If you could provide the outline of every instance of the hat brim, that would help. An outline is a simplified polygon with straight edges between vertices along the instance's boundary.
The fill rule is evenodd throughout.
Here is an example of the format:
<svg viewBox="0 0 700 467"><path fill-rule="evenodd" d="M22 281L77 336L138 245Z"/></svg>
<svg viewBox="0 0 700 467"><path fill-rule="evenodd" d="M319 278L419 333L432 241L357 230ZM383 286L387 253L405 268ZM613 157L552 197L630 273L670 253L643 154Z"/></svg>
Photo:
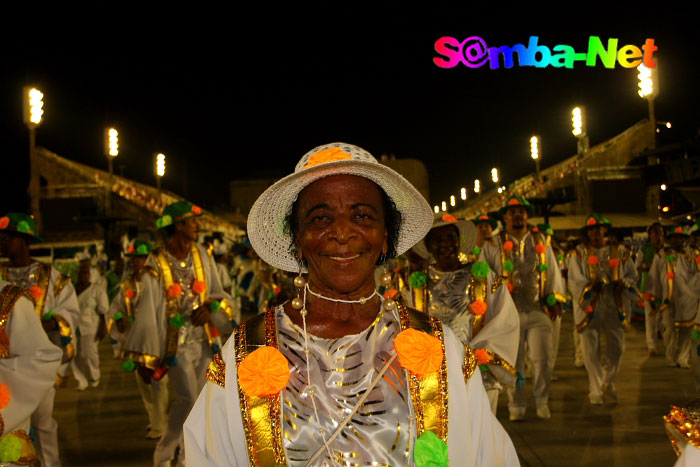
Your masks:
<svg viewBox="0 0 700 467"><path fill-rule="evenodd" d="M170 224L157 228L157 230L162 230L168 227L169 226L184 222L188 219L194 217L200 217L204 214L202 213L197 214L191 213L187 213L177 220L173 220Z"/></svg>
<svg viewBox="0 0 700 467"><path fill-rule="evenodd" d="M496 220L492 219L476 219L472 221L476 227L480 223L487 223L491 225L492 229L494 229L494 230L498 227L498 223Z"/></svg>
<svg viewBox="0 0 700 467"><path fill-rule="evenodd" d="M458 228L460 235L460 253L468 254L473 248L476 243L477 232L475 224L471 221L467 220L459 220L455 222L450 222L440 221L435 223L430 230L447 225L453 225ZM429 251L425 242L425 236L413 247L413 251L424 259L428 259L432 256Z"/></svg>
<svg viewBox="0 0 700 467"><path fill-rule="evenodd" d="M422 239L433 225L433 212L427 202L414 186L399 174L390 168L381 164L352 159L324 163L286 176L268 188L255 202L249 213L247 227L248 235L252 247L263 260L272 266L286 271L297 272L300 267L298 260L291 254L292 239L286 231L285 220L300 192L310 184L322 178L337 175L354 175L371 180L384 190L388 197L392 199L402 218L396 249L397 254L403 253Z"/></svg>
<svg viewBox="0 0 700 467"><path fill-rule="evenodd" d="M519 204L515 204L513 205L507 205L499 209L498 213L501 218L505 215L508 209L518 207L525 207L528 213L528 216L533 216L534 214L534 207L530 204L531 205Z"/></svg>
<svg viewBox="0 0 700 467"><path fill-rule="evenodd" d="M580 230L582 233L586 233L590 228L597 227L607 227L605 228L610 229L613 227L611 223L603 223L601 224L587 225L581 228Z"/></svg>
<svg viewBox="0 0 700 467"><path fill-rule="evenodd" d="M44 240L40 237L36 235L19 231L11 228L8 228L1 231L4 232L20 236L22 236L28 239L33 243L42 243Z"/></svg>

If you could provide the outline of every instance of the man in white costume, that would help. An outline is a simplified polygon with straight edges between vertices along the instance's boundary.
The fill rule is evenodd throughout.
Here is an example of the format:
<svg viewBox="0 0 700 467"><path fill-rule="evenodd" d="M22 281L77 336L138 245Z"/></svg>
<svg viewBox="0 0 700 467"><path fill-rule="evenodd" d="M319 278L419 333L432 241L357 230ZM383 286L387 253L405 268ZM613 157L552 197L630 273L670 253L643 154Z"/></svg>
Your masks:
<svg viewBox="0 0 700 467"><path fill-rule="evenodd" d="M92 282L91 269L89 263L85 266L81 265L78 271L78 280L76 288L80 310L80 317L78 326L80 333L78 340L77 354L71 366L73 374L78 383L78 391L85 390L89 384L92 388L99 386L100 374L98 344L106 333L105 315L109 308L108 298L105 290L100 282Z"/></svg>
<svg viewBox="0 0 700 467"><path fill-rule="evenodd" d="M559 319L565 299L563 278L554 253L545 234L529 229L527 220L535 210L528 201L519 195L512 195L500 212L505 224L505 230L482 247L480 259L487 262L495 273L506 277L508 287L520 317L520 337L516 367L522 376L525 368L526 350L532 366L532 394L536 407L537 417L548 420L551 416L548 404L549 387L552 373L552 359L554 354L553 335L553 321ZM524 421L527 404L526 390L523 384L508 390L510 421Z"/></svg>
<svg viewBox="0 0 700 467"><path fill-rule="evenodd" d="M112 302L108 315L110 337L118 343L120 351L127 337L135 318L135 312L139 303L141 288L141 281L144 274L149 274L158 279L157 270L152 266L146 266L147 259L154 246L149 241L135 240L130 242L124 255L129 259L129 271L127 277L121 282L118 293ZM135 374L137 385L149 419L147 439L159 439L165 432L167 417L168 393L168 378L167 374L159 380L151 380L148 385L136 372ZM127 371L132 371L136 368L134 362L126 360L122 365L123 369Z"/></svg>
<svg viewBox="0 0 700 467"><path fill-rule="evenodd" d="M0 281L0 441L4 448L0 452L0 465L29 465L38 462L38 456L29 434L30 430L30 417L55 383L56 373L61 362L63 351L50 342L35 311L32 303L25 291L4 281Z"/></svg>
<svg viewBox="0 0 700 467"><path fill-rule="evenodd" d="M35 303L35 310L50 340L64 351L62 363L57 372L55 383L57 387L63 387L67 384L70 360L75 356L75 332L77 328L80 312L75 290L69 278L51 266L32 260L29 253L30 242L40 242L41 238L37 235L34 219L24 213L9 213L0 220L0 244L4 256L9 257L9 265L4 265L0 270L3 279L28 290ZM54 403L55 389L50 388L32 416L31 424L34 429L36 445L42 465L50 467L60 466L57 432L57 421L52 417Z"/></svg>
<svg viewBox="0 0 700 467"><path fill-rule="evenodd" d="M519 465L511 440L491 412L474 352L459 341L451 330L437 319L378 296L374 274L377 265L407 250L427 233L432 224L432 211L418 191L401 176L355 145L336 143L315 148L299 160L295 173L273 184L254 204L247 222L252 245L266 263L288 272L309 272L294 279L299 297L241 324L208 369L206 385L185 424L187 466L344 465L349 462L365 465L436 465L482 466Z"/></svg>
<svg viewBox="0 0 700 467"><path fill-rule="evenodd" d="M655 257L659 255L664 246L664 228L658 221L648 227L647 232L649 241L643 245L637 253L635 262L640 278L640 291L646 290L650 270ZM646 340L649 356L656 356L658 352L657 349L657 336L659 328L660 316L657 309L645 298L644 302L645 320ZM664 343L668 348L668 342Z"/></svg>
<svg viewBox="0 0 700 467"><path fill-rule="evenodd" d="M476 238L476 230L473 222L457 219L446 213L436 220L430 232L413 249L418 255L429 258L428 273L413 272L413 282L422 273L424 285L412 289L415 308L438 318L453 331L462 343L473 349L478 356L482 375L492 411L496 415L499 392L506 387L516 387L518 379L515 365L518 349L520 320L515 306L503 280L491 271L487 263L476 260L468 262L461 259L473 258L472 251Z"/></svg>
<svg viewBox="0 0 700 467"><path fill-rule="evenodd" d="M617 393L613 385L621 366L621 360L624 349L624 334L623 323L626 318L624 300L639 300L639 295L636 289L637 272L629 253L622 245L606 245L605 236L608 229L612 227L608 220L601 215L594 213L588 217L582 230L588 237L588 244L577 246L574 260L570 262L568 279L573 298L575 327L581 335L581 343L584 355L584 362L589 378L589 401L595 405L602 405L605 396L612 402L617 402ZM605 334L605 367L601 361L602 334Z"/></svg>
<svg viewBox="0 0 700 467"><path fill-rule="evenodd" d="M134 312L134 321L123 347L122 358L138 366L138 372L147 384L154 380L159 380L168 372L175 400L170 409L167 427L155 449L154 460L156 465L170 465L181 438L183 424L203 384L207 366L220 346L218 329L231 331L231 316L230 296L222 290L215 263L204 248L196 243L199 225L196 218L202 214L202 209L186 201L180 201L167 206L157 224L158 229L165 230L168 238L164 249L150 255L147 263L157 273L142 275L139 299Z"/></svg>

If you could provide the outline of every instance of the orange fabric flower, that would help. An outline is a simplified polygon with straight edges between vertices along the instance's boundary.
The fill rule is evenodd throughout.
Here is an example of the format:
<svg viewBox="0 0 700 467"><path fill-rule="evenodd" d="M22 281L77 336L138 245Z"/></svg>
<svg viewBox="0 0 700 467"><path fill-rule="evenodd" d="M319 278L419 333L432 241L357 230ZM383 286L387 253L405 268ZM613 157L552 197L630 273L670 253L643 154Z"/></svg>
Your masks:
<svg viewBox="0 0 700 467"><path fill-rule="evenodd" d="M125 295L129 300L133 299L135 295L135 291L132 289L128 289L125 291Z"/></svg>
<svg viewBox="0 0 700 467"><path fill-rule="evenodd" d="M538 232L540 231L538 226L535 227L531 230L534 232Z"/></svg>
<svg viewBox="0 0 700 467"><path fill-rule="evenodd" d="M587 220L587 226L593 226L597 224L597 220L593 217L592 217Z"/></svg>
<svg viewBox="0 0 700 467"><path fill-rule="evenodd" d="M206 290L206 286L205 282L197 280L195 280L192 285L192 290L195 294L199 294L198 295L202 293Z"/></svg>
<svg viewBox="0 0 700 467"><path fill-rule="evenodd" d="M470 304L469 307L472 312L475 316L481 316L486 313L487 308L487 304L482 300L476 300Z"/></svg>
<svg viewBox="0 0 700 467"><path fill-rule="evenodd" d="M537 244L539 245L536 245L535 249L538 254L542 254L545 253L546 249L545 245L541 244Z"/></svg>
<svg viewBox="0 0 700 467"><path fill-rule="evenodd" d="M588 262L590 265L594 265L594 266L599 264L599 259L597 256L593 255L588 258Z"/></svg>
<svg viewBox="0 0 700 467"><path fill-rule="evenodd" d="M5 385L6 384L0 383L0 409L2 409L6 408L9 403L11 398L9 388Z"/></svg>
<svg viewBox="0 0 700 467"><path fill-rule="evenodd" d="M0 229L4 230L5 229L8 227L10 220L8 216L4 216L0 218Z"/></svg>
<svg viewBox="0 0 700 467"><path fill-rule="evenodd" d="M394 345L396 349L401 365L419 377L423 377L437 370L440 366L444 358L441 341L439 339L424 332L409 328L398 334L394 340Z"/></svg>
<svg viewBox="0 0 700 467"><path fill-rule="evenodd" d="M673 279L675 278L675 274L672 272L668 272L666 275L667 279Z"/></svg>
<svg viewBox="0 0 700 467"><path fill-rule="evenodd" d="M619 259L613 258L609 260L609 266L612 268L617 268L619 265Z"/></svg>
<svg viewBox="0 0 700 467"><path fill-rule="evenodd" d="M684 233L682 228L680 227L676 227L675 232L675 233L679 234L683 234Z"/></svg>
<svg viewBox="0 0 700 467"><path fill-rule="evenodd" d="M513 249L514 245L512 241L511 240L507 240L509 241L504 242L503 247L505 251L510 251Z"/></svg>
<svg viewBox="0 0 700 467"><path fill-rule="evenodd" d="M520 201L518 199L514 198L509 201L508 200L508 205L512 206L516 205L520 205Z"/></svg>
<svg viewBox="0 0 700 467"><path fill-rule="evenodd" d="M126 254L127 253L129 254L134 252L135 251L135 247L133 243L132 243L127 250Z"/></svg>
<svg viewBox="0 0 700 467"><path fill-rule="evenodd" d="M476 355L478 364L480 365L483 364L488 364L490 361L490 356L487 351L486 349L476 349L474 353Z"/></svg>
<svg viewBox="0 0 700 467"><path fill-rule="evenodd" d="M489 219L488 215L482 215L478 217L480 218L478 219L487 220Z"/></svg>
<svg viewBox="0 0 700 467"><path fill-rule="evenodd" d="M509 282L507 284L508 291L512 293L512 292L514 289L514 285Z"/></svg>
<svg viewBox="0 0 700 467"><path fill-rule="evenodd" d="M337 147L331 147L314 154L310 157L307 163L303 168L306 169L324 163L342 160L348 160L352 159L352 156L341 149Z"/></svg>
<svg viewBox="0 0 700 467"><path fill-rule="evenodd" d="M42 297L44 293L41 287L34 285L29 288L29 292L32 297L37 301Z"/></svg>
<svg viewBox="0 0 700 467"><path fill-rule="evenodd" d="M195 205L193 205L191 211L194 215L198 215L201 214L202 211L200 207Z"/></svg>
<svg viewBox="0 0 700 467"><path fill-rule="evenodd" d="M585 313L589 314L594 312L594 310L593 306L589 305L585 310Z"/></svg>
<svg viewBox="0 0 700 467"><path fill-rule="evenodd" d="M210 334L212 338L216 338L221 336L221 335L220 331L215 327L216 326L210 325Z"/></svg>
<svg viewBox="0 0 700 467"><path fill-rule="evenodd" d="M182 288L180 284L179 283L175 283L170 286L168 290L168 295L171 297L178 297L180 296L182 292Z"/></svg>
<svg viewBox="0 0 700 467"><path fill-rule="evenodd" d="M278 349L268 346L263 346L246 356L239 366L238 371L239 384L242 390L250 397L259 397L277 394L286 387L290 374L288 361Z"/></svg>
<svg viewBox="0 0 700 467"><path fill-rule="evenodd" d="M390 289L384 294L384 298L387 299L391 299L395 298L398 294L399 293L398 290L394 289Z"/></svg>
<svg viewBox="0 0 700 467"><path fill-rule="evenodd" d="M449 214L444 214L442 217L442 221L452 223L457 222L457 219L453 216Z"/></svg>

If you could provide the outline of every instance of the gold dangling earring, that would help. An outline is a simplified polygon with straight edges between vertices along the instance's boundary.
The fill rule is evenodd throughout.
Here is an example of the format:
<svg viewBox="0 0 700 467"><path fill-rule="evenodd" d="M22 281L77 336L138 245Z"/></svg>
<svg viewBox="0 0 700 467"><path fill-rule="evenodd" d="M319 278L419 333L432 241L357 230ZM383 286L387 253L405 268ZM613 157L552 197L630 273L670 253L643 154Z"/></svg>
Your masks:
<svg viewBox="0 0 700 467"><path fill-rule="evenodd" d="M301 272L302 270L301 261L300 257L299 275L295 277L293 282L295 287L297 288L297 297L292 300L292 307L298 310L302 309L304 305L303 301L300 296L302 291L306 285L306 281Z"/></svg>
<svg viewBox="0 0 700 467"><path fill-rule="evenodd" d="M386 257L383 252L380 257L380 263L383 263L384 271L380 278L380 282L383 287L388 291L390 286L392 282L392 275L387 271L386 266ZM386 298L383 305L386 310L392 310L396 305L395 301L391 298Z"/></svg>

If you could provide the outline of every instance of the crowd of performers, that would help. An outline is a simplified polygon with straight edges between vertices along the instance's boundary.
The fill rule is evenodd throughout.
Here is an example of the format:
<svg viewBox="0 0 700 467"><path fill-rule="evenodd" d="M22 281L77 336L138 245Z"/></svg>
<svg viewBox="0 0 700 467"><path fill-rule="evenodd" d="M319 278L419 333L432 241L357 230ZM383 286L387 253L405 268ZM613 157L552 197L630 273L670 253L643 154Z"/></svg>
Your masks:
<svg viewBox="0 0 700 467"><path fill-rule="evenodd" d="M154 455L155 466L184 461L183 425L207 379L216 380L219 351L238 323L295 297L294 275L272 268L260 260L246 240L234 243L220 236L210 237L201 245L197 219L202 209L184 200L167 206L156 224L164 239L160 249L140 238L130 240L112 270L100 275L90 255L81 253L75 282L52 267L31 259L29 244L41 241L31 216L12 212L0 219L1 254L9 260L0 267L0 463L26 465L39 461L46 466L60 465L56 422L52 416L55 391L65 386L71 372L80 391L100 385L99 341L107 335L124 370L133 372L149 421L147 438L158 440ZM480 215L470 220L441 215L423 240L376 273L379 294L440 319L476 356L491 409L495 415L500 391L507 391L510 421L525 420L529 400L540 419L549 419L548 392L557 355L562 313L573 312L576 367L585 366L589 382L588 399L594 405L617 402L615 383L622 364L625 334L634 308L643 308L649 356L657 355L661 337L669 367L691 368L700 395L700 232L697 224L664 228L659 222L648 226L648 241L641 245L625 245L613 235L611 222L597 213L588 216L577 237L558 241L549 225L529 225L534 210L527 200L514 194L498 212ZM698 428L689 429L686 421L698 422L698 407L675 407L665 420L677 452L694 461L683 446L700 444ZM526 372L531 380L529 397L524 383Z"/></svg>

